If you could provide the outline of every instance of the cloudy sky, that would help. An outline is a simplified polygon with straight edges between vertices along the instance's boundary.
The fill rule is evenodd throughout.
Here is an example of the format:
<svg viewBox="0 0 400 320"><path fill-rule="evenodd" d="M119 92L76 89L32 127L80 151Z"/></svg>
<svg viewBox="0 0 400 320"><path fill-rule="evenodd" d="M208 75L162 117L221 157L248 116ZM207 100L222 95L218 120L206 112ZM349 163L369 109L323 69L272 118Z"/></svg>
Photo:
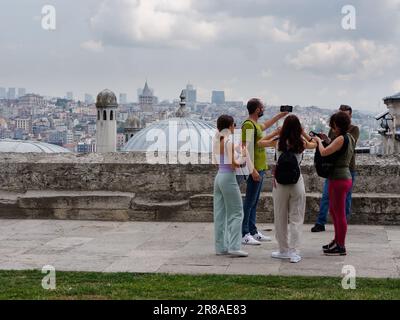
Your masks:
<svg viewBox="0 0 400 320"><path fill-rule="evenodd" d="M105 87L118 93L127 92L129 100L135 101L137 88L142 87L146 78L160 99L175 99L189 80L197 88L200 101L209 101L212 89L225 90L227 100L246 100L254 96L263 98L268 104L281 104L316 105L324 107L335 107L341 103L348 103L361 110L381 111L383 107L381 99L400 90L400 0L165 0L0 0L0 87L26 87L29 92L62 96L70 90L79 98L86 92L95 94ZM51 31L42 29L42 7L48 4L56 8L56 30ZM349 4L356 8L356 30L345 30L342 26L342 7Z"/></svg>

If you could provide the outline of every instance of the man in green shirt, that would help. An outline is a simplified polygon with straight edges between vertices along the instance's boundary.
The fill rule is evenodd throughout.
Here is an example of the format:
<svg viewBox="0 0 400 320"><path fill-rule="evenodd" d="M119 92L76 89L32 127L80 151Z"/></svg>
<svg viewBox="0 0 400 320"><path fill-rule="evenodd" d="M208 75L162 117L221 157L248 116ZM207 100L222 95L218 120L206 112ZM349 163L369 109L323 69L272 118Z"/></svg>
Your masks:
<svg viewBox="0 0 400 320"><path fill-rule="evenodd" d="M243 203L244 217L242 227L242 243L246 245L260 245L262 241L271 241L271 238L264 235L256 229L256 210L262 188L265 173L268 168L265 148L257 145L258 141L263 138L263 131L269 128L288 114L287 112L281 113L268 120L263 123L258 123L258 121L264 114L264 104L258 99L251 99L247 105L249 116L242 126L242 143L247 146L254 166L254 169L247 181L246 195Z"/></svg>

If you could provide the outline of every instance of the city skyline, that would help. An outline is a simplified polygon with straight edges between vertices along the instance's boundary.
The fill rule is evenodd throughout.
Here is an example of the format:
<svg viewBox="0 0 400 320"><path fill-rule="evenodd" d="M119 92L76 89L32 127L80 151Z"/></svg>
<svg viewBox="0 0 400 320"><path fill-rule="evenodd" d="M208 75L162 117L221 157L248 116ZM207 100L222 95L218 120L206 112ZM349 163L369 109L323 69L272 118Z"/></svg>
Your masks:
<svg viewBox="0 0 400 320"><path fill-rule="evenodd" d="M313 0L299 2L250 0L242 1L181 0L177 1L153 0L145 1L129 0L116 2L108 0L86 0L74 3L55 0L48 3L54 7L57 17L55 30L43 30L42 25L44 2L22 0L18 2L6 0L2 3L0 26L5 30L14 30L0 34L0 48L2 52L0 83L12 87L22 86L49 96L64 96L66 90L73 91L76 96L83 97L85 93L95 94L105 88L132 95L137 87L141 87L144 79L149 79L160 100L172 100L188 79L197 85L198 101L209 101L211 90L223 90L230 101L246 101L252 97L260 97L268 104L316 105L328 108L345 103L366 111L377 112L385 109L381 98L400 91L399 60L400 4L399 0L384 0L379 2L368 0L352 0L357 21L355 30L347 30L341 25L347 13L342 11L347 1L324 2Z"/></svg>
<svg viewBox="0 0 400 320"><path fill-rule="evenodd" d="M24 88L2 86L0 89L5 89L5 97L0 99L8 99L8 89L16 89L15 100L23 96L18 94L17 93L17 89L24 89L26 95L37 95L47 99L65 99L77 102L81 102L87 104L95 104L97 93L90 93L85 91L81 96L76 95L74 91L65 91L65 93L58 96L48 95L41 92L34 92ZM115 91L118 95L118 104L140 104L139 97L139 91L142 92L144 88L138 88L134 93L126 92L120 92L116 90ZM185 91L191 88L190 90L195 92L195 96L198 94L196 86L188 82L184 87L177 89L177 96L171 99L159 99L154 88L149 88L156 99L157 97L157 104L162 102L173 103L179 100L179 94L182 90ZM189 101L187 96L186 98L188 102L194 102L200 104L219 104L212 101L215 94L224 94L226 91L212 89L209 93L209 97L201 101L197 99L194 101ZM302 105L296 104L297 107L316 107L327 110L334 110L338 107L334 105L323 106L314 104L306 105ZM236 104L240 102L246 105L247 101L236 101L224 96L225 99L220 104L231 103ZM352 106L354 110L362 112L365 114L374 115L377 110L365 110ZM264 102L267 107L276 107L280 104L271 104L261 98L260 99ZM122 95L125 102L120 102ZM385 97L381 97L383 102ZM103 88L107 90L111 88Z"/></svg>

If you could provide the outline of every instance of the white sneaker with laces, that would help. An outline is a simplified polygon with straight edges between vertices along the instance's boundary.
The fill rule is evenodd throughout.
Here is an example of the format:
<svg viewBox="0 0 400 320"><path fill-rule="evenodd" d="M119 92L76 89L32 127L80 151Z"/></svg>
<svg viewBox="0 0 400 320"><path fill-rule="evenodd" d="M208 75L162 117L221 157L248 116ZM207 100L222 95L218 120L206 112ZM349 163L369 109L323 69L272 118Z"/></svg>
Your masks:
<svg viewBox="0 0 400 320"><path fill-rule="evenodd" d="M292 255L288 251L284 252L279 251L275 251L273 252L272 252L271 256L273 257L271 258L280 259L291 259Z"/></svg>
<svg viewBox="0 0 400 320"><path fill-rule="evenodd" d="M242 244L245 245L261 245L261 242L257 241L254 237L249 234L246 234L242 239Z"/></svg>
<svg viewBox="0 0 400 320"><path fill-rule="evenodd" d="M248 257L248 253L240 250L236 251L229 251L229 253L228 254L233 257Z"/></svg>
<svg viewBox="0 0 400 320"><path fill-rule="evenodd" d="M295 253L291 253L290 262L293 263L297 263L301 261L302 260L301 256Z"/></svg>
<svg viewBox="0 0 400 320"><path fill-rule="evenodd" d="M263 235L261 232L257 232L257 234L253 235L253 238L258 241L263 242L268 242L272 241L272 238L268 236Z"/></svg>

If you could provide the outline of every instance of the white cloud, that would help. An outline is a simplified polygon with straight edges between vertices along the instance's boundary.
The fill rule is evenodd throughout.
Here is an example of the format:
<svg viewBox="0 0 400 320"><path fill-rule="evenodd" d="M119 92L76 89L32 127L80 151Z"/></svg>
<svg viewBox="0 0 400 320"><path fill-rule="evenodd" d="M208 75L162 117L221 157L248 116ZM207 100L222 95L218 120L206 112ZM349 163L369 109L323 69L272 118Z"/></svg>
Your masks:
<svg viewBox="0 0 400 320"><path fill-rule="evenodd" d="M251 43L259 43L265 41L278 43L299 41L303 35L305 29L299 28L292 22L285 18L270 15L266 13L257 17L245 16L232 16L228 14L203 11L198 9L199 0L148 0L144 1L136 0L103 0L97 12L90 20L93 31L104 43L116 46L144 46L197 48L209 43L213 43L222 46L226 44L233 46L241 46Z"/></svg>
<svg viewBox="0 0 400 320"><path fill-rule="evenodd" d="M208 21L191 9L192 0L165 1L167 0L148 0L144 1L136 0L104 0L97 13L91 20L91 25L96 34L101 35L104 41L108 41L115 45L127 45L196 47L200 44L211 41L215 38L216 30L214 23Z"/></svg>
<svg viewBox="0 0 400 320"><path fill-rule="evenodd" d="M81 48L91 51L96 52L101 52L104 50L103 45L101 41L90 40L82 43L81 44Z"/></svg>
<svg viewBox="0 0 400 320"><path fill-rule="evenodd" d="M358 49L361 54L363 58L361 62L362 64L362 68L361 73L364 75L382 75L386 69L395 65L398 61L398 50L395 46L391 45L378 45L373 41L362 40L358 44Z"/></svg>
<svg viewBox="0 0 400 320"><path fill-rule="evenodd" d="M313 43L298 51L295 57L289 56L286 58L288 63L293 66L298 70L305 70L324 75L334 75L342 80L348 80L354 76L358 76L364 78L383 74L384 70L397 64L398 60L398 51L396 47L392 45L381 45L369 40L362 40L357 42L343 41L319 42Z"/></svg>
<svg viewBox="0 0 400 320"><path fill-rule="evenodd" d="M261 35L275 42L291 42L300 40L302 32L303 31L299 29L292 23L286 19L278 19L275 17L268 16L260 18L260 27Z"/></svg>
<svg viewBox="0 0 400 320"><path fill-rule="evenodd" d="M353 71L354 65L359 57L359 55L355 47L350 43L337 41L335 42L322 42L312 43L303 49L299 50L295 57L288 57L287 61L297 69L299 70L324 71L340 71L345 73Z"/></svg>

